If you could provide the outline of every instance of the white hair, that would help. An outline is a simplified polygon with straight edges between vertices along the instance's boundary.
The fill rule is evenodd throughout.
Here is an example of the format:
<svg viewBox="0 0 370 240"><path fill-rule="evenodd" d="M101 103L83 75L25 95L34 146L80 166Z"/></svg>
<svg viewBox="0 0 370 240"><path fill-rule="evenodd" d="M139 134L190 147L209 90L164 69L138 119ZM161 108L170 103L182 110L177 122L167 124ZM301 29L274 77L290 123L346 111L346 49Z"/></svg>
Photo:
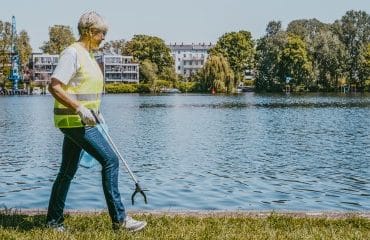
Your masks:
<svg viewBox="0 0 370 240"><path fill-rule="evenodd" d="M108 31L108 25L105 19L100 15L94 11L89 11L91 12L84 13L80 18L78 24L78 30L80 35L84 35L87 31L91 29L95 29L106 32Z"/></svg>

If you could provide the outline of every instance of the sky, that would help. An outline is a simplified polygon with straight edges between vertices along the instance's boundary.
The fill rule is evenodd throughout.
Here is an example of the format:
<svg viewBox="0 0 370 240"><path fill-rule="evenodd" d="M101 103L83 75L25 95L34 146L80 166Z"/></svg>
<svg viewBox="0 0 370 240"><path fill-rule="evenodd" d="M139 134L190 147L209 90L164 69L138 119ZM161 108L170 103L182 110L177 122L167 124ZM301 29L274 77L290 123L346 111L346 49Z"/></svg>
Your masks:
<svg viewBox="0 0 370 240"><path fill-rule="evenodd" d="M273 20L281 20L284 29L291 20L315 18L325 23L331 23L340 18L349 10L362 10L370 14L370 0L240 0L130 0L4 0L0 0L0 21L11 21L12 14L16 17L17 31L26 30L30 37L30 41L34 52L40 52L39 48L44 41L48 41L48 27L58 24L71 26L76 37L78 36L77 25L79 18L83 13L93 10L105 17L110 27L106 41L122 39L129 40L136 34L145 34L160 37L167 43L215 43L224 33L233 31L246 30L251 32L254 39L258 39L264 35L267 23Z"/></svg>

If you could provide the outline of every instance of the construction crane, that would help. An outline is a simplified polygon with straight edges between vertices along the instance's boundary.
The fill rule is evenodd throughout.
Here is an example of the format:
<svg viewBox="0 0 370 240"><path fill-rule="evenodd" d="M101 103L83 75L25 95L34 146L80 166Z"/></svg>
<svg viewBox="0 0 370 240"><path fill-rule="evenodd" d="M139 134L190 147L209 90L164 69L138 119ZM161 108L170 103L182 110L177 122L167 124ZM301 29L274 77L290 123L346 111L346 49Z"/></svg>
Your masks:
<svg viewBox="0 0 370 240"><path fill-rule="evenodd" d="M12 16L12 26L11 45L11 67L10 74L8 78L12 83L12 87L13 91L17 91L18 89L18 82L22 79L20 73L20 67L19 54L17 46L17 38L16 23L15 16Z"/></svg>

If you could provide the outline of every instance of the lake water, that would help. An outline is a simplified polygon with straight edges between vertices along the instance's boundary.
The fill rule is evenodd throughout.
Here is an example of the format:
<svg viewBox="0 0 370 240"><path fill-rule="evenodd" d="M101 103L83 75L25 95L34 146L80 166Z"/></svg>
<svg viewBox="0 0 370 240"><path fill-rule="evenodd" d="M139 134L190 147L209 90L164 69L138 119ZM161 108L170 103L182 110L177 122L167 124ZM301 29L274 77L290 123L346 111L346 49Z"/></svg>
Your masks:
<svg viewBox="0 0 370 240"><path fill-rule="evenodd" d="M122 167L119 184L125 204L131 209L179 210L257 210L326 211L370 211L370 95L261 95L247 93L233 96L217 95L110 95L104 96L102 110L116 144L141 182L142 187L147 189L148 202L146 206L139 195L135 204L132 208L130 198L134 185ZM0 100L0 207L33 208L47 209L51 186L60 165L62 137L61 132L53 127L52 116L53 100L51 96L2 96ZM89 169L79 168L67 198L66 209L106 209L100 179L100 165Z"/></svg>

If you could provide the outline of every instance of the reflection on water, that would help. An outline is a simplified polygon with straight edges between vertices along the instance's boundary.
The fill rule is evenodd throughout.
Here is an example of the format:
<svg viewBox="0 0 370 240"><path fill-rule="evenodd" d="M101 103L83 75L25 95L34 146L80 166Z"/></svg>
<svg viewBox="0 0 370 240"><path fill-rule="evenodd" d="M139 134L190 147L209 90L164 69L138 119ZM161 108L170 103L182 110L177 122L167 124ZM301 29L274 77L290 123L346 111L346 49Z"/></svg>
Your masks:
<svg viewBox="0 0 370 240"><path fill-rule="evenodd" d="M249 93L236 96L186 95L165 95L159 96L141 95L109 95L104 97L102 109L114 140L145 188L149 189L148 196L149 204L145 206L139 198L134 208L155 209L165 209L280 210L347 210L370 211L370 161L369 144L370 95L343 96L339 95L260 95ZM60 162L62 134L52 126L52 98L47 96L15 96L11 97L0 97L0 205L11 207L46 208L52 183L56 175ZM105 208L100 178L100 166L91 169L79 168L67 199L67 208L92 209ZM126 204L130 206L130 196L134 186L125 172L120 172L120 188Z"/></svg>

